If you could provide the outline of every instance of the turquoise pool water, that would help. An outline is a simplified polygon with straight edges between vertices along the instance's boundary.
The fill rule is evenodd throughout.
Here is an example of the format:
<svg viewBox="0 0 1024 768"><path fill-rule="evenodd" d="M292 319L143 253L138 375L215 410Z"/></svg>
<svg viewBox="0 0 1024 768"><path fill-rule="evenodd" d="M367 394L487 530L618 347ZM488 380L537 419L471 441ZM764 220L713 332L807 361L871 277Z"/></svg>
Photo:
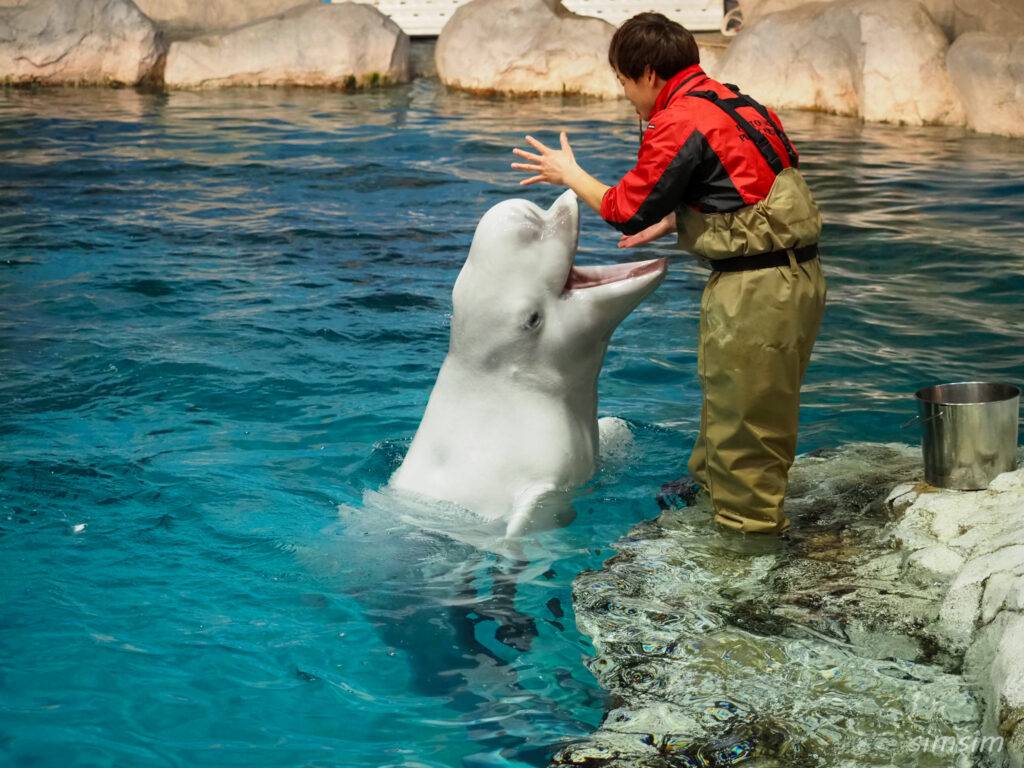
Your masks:
<svg viewBox="0 0 1024 768"><path fill-rule="evenodd" d="M682 469L698 420L695 336L703 272L679 259L663 285L615 334L600 383L602 413L629 420L636 442L581 493L574 524L529 541L525 565L405 531L390 537L371 533L388 509L363 505L363 494L383 484L409 442L446 349L450 290L479 216L494 202L520 194L548 206L556 190L517 187L509 150L525 134L566 127L584 166L608 182L627 170L636 148L636 125L627 105L575 100L501 101L451 94L424 80L392 91L358 94L279 90L145 95L123 90L0 91L0 754L12 766L542 766L556 746L597 726L606 705L582 661L590 646L574 627L570 588L576 572L601 565L611 542L657 511L653 492ZM823 244L831 300L806 386L801 451L857 440L915 441L900 425L914 414L911 392L924 384L978 378L1024 382L1024 143L947 129L865 126L854 120L794 112L784 117L827 218ZM621 260L614 232L586 212L580 261ZM630 257L672 252L661 245Z"/></svg>

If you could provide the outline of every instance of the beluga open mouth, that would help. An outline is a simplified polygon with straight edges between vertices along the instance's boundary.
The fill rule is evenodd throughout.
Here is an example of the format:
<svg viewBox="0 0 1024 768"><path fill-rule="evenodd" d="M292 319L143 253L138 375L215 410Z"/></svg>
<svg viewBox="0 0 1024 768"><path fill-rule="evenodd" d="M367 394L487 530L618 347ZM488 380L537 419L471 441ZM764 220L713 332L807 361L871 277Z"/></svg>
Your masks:
<svg viewBox="0 0 1024 768"><path fill-rule="evenodd" d="M665 273L667 260L662 258L638 262L612 265L581 267L573 264L570 270L562 292L563 296L574 291L583 290L642 277Z"/></svg>

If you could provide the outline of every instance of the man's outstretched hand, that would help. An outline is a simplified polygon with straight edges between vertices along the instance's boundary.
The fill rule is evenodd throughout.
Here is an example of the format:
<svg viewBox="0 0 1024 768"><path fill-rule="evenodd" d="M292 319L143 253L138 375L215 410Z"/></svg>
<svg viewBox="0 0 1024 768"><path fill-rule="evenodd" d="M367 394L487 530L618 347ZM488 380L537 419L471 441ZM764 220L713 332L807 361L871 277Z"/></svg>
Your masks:
<svg viewBox="0 0 1024 768"><path fill-rule="evenodd" d="M524 186L540 182L544 182L561 186L572 186L571 179L578 172L582 170L577 163L565 132L560 132L561 149L552 149L530 135L524 138L539 154L535 154L518 148L512 149L514 154L530 162L528 163L512 163L511 168L537 174L519 182Z"/></svg>
<svg viewBox="0 0 1024 768"><path fill-rule="evenodd" d="M574 191L582 202L596 212L600 213L602 198L609 188L583 170L577 162L565 132L560 132L560 149L550 148L531 136L526 136L526 140L536 152L530 152L517 148L513 148L513 153L529 162L526 163L512 163L511 167L516 170L525 171L536 174L520 181L520 185L529 185L541 182L568 187Z"/></svg>

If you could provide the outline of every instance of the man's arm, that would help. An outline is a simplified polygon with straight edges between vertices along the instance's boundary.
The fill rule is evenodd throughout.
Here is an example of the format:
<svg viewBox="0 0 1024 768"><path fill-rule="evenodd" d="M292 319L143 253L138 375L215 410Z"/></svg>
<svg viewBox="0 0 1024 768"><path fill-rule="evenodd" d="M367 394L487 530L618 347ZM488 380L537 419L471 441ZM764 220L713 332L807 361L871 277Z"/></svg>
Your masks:
<svg viewBox="0 0 1024 768"><path fill-rule="evenodd" d="M550 148L531 136L527 136L526 141L540 154L535 154L516 148L512 152L530 163L511 163L513 169L531 172L537 174L520 182L524 186L540 182L569 187L589 207L600 215L601 204L605 194L610 188L582 169L576 161L565 132L561 132L560 137L561 149Z"/></svg>

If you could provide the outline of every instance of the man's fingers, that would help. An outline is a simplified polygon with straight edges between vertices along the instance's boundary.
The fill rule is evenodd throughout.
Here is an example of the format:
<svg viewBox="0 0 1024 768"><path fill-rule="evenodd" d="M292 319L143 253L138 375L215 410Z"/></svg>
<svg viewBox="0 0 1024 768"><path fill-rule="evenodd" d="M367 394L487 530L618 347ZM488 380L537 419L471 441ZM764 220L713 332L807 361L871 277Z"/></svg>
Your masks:
<svg viewBox="0 0 1024 768"><path fill-rule="evenodd" d="M542 182L555 184L559 177L558 166L559 160L557 150L550 148L532 136L526 135L525 140L538 154L532 153L519 148L513 148L513 154L529 162L511 164L512 169L537 174L518 182L522 187ZM563 151L568 148L567 135L563 131L559 137ZM571 149L568 153L571 159Z"/></svg>
<svg viewBox="0 0 1024 768"><path fill-rule="evenodd" d="M623 235L618 244L618 248L629 248L652 242L672 232L674 228L674 216L672 217L667 217L661 221L633 235Z"/></svg>
<svg viewBox="0 0 1024 768"><path fill-rule="evenodd" d="M525 151L518 148L515 148L511 151L516 155L532 162L537 163L542 162L542 157Z"/></svg>
<svg viewBox="0 0 1024 768"><path fill-rule="evenodd" d="M538 140L531 136L527 135L525 138L526 142L528 143L538 151L542 153L549 151L549 148Z"/></svg>
<svg viewBox="0 0 1024 768"><path fill-rule="evenodd" d="M571 155L572 154L572 150L568 140L567 133L563 131L560 134L560 139L561 149Z"/></svg>

